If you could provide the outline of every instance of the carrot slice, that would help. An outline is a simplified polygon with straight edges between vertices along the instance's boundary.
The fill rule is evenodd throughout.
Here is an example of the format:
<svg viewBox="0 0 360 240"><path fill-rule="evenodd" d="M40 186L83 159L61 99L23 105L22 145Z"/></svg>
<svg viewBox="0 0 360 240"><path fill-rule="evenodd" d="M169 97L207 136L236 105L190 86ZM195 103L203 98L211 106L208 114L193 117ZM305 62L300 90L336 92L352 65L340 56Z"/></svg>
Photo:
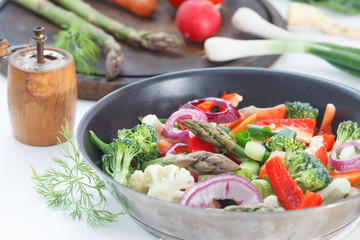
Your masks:
<svg viewBox="0 0 360 240"><path fill-rule="evenodd" d="M235 134L241 130L246 130L247 126L247 125L251 124L256 120L257 116L257 114L253 114L251 115L246 118L241 122L237 125L230 129L230 133L233 134Z"/></svg>
<svg viewBox="0 0 360 240"><path fill-rule="evenodd" d="M354 170L352 171L337 173L336 172L333 176L333 180L337 179L338 178L345 178L350 182L352 186L358 184L356 183L360 183L360 170Z"/></svg>
<svg viewBox="0 0 360 240"><path fill-rule="evenodd" d="M258 118L257 120L271 119L280 118L285 118L286 111L286 107L285 104L280 104L275 106L266 108L259 108L252 105L241 109L239 109L239 113L244 116L247 117L253 114L258 114Z"/></svg>
<svg viewBox="0 0 360 240"><path fill-rule="evenodd" d="M328 134L332 134L332 129L331 124L335 115L336 109L334 105L330 103L328 104L327 104L323 118L319 131L317 135Z"/></svg>
<svg viewBox="0 0 360 240"><path fill-rule="evenodd" d="M155 0L108 0L108 1L116 4L140 16L144 17L148 17L154 14L158 7L157 1Z"/></svg>
<svg viewBox="0 0 360 240"><path fill-rule="evenodd" d="M238 119L232 122L224 124L220 124L226 127L231 129L232 128L237 125L241 123L245 118L242 114L241 117Z"/></svg>
<svg viewBox="0 0 360 240"><path fill-rule="evenodd" d="M257 112L257 117L256 119L257 121L266 119L285 118L286 110L286 105L284 104L280 104L273 107L262 109Z"/></svg>
<svg viewBox="0 0 360 240"><path fill-rule="evenodd" d="M160 139L158 144L158 148L160 152L166 148L172 146L174 143L168 141L163 139Z"/></svg>

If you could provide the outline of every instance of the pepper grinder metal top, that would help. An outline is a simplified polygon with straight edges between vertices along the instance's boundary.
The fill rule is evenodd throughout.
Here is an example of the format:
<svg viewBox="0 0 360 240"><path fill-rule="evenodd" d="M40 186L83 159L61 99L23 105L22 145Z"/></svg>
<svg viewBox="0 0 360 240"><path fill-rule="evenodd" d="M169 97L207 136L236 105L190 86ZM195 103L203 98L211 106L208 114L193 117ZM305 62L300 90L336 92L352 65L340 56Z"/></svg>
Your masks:
<svg viewBox="0 0 360 240"><path fill-rule="evenodd" d="M44 34L45 32L45 28L42 26L38 26L33 29L34 33L34 37L33 38L36 43L37 53L37 62L40 63L45 63L44 56L44 43L47 38L48 37Z"/></svg>

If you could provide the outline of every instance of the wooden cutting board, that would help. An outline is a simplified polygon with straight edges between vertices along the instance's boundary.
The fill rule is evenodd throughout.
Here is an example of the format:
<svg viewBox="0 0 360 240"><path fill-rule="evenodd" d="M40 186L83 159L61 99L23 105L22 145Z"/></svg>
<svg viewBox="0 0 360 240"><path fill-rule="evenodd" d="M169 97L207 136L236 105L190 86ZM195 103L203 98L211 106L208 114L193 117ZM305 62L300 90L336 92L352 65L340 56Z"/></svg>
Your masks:
<svg viewBox="0 0 360 240"><path fill-rule="evenodd" d="M256 67L269 67L279 56L264 56L245 58L234 61L219 63L214 63L207 60L204 55L203 43L193 43L188 41L175 53L170 54L157 52L135 47L120 41L125 58L125 62L122 71L118 77L111 81L107 81L104 77L77 75L79 98L95 100L99 99L114 90L145 78L165 73L199 68L224 66L229 67L247 66ZM32 29L36 26L45 26L48 37L47 43L51 43L53 40L52 36L58 33L60 29L57 25L14 3L10 2L0 9L0 35L8 40L12 46L13 45L29 42L33 34ZM157 13L153 16L149 18L140 17L131 13L126 10L106 1L87 0L88 3L108 16L138 30L157 31L162 31L181 36L176 27L174 21L176 10L165 0L158 0L159 7ZM220 9L222 16L222 24L216 35L240 39L253 39L257 37L242 33L232 27L231 23L231 19L235 11L240 7L248 7L256 11L263 17L274 24L281 27L285 28L285 22L277 11L265 0L226 0ZM104 53L98 64L93 65L100 70L105 71L105 53ZM7 65L6 61L0 60L0 69L1 73L6 74Z"/></svg>

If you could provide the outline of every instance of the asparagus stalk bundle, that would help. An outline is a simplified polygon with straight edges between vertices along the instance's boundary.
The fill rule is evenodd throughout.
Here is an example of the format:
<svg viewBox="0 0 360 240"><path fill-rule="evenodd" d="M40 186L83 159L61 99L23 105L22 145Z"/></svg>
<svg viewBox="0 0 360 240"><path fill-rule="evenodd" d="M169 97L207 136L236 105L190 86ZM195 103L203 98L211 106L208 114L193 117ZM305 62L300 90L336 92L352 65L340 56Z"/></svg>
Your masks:
<svg viewBox="0 0 360 240"><path fill-rule="evenodd" d="M168 155L164 157L153 160L146 162L143 166L144 170L148 166L154 164L164 164L162 165L174 164L181 168L181 167L186 168L192 173L198 175L210 175L237 171L240 167L236 163L227 157L223 155L204 151L199 151L194 153L184 154Z"/></svg>
<svg viewBox="0 0 360 240"><path fill-rule="evenodd" d="M190 119L186 120L179 121L182 123L201 140L211 144L215 147L225 152L229 152L238 158L250 158L246 154L243 147L232 141L230 136L223 130L219 128L212 126L213 125L197 120Z"/></svg>
<svg viewBox="0 0 360 240"><path fill-rule="evenodd" d="M82 0L56 0L56 2L90 22L96 25L114 36L118 39L125 41L131 44L140 46L147 49L159 51L167 51L172 50L184 42L181 39L174 35L163 32L136 31L136 29L126 26L122 23L108 17L97 10Z"/></svg>
<svg viewBox="0 0 360 240"><path fill-rule="evenodd" d="M124 61L124 57L122 53L120 44L110 35L103 30L88 22L71 12L63 9L46 0L11 0L22 6L38 14L59 25L59 26L64 25L68 26L75 25L79 26L82 30L92 33L94 38L98 45L108 51L105 64L106 66L106 76L109 80L115 77L120 73L122 65Z"/></svg>

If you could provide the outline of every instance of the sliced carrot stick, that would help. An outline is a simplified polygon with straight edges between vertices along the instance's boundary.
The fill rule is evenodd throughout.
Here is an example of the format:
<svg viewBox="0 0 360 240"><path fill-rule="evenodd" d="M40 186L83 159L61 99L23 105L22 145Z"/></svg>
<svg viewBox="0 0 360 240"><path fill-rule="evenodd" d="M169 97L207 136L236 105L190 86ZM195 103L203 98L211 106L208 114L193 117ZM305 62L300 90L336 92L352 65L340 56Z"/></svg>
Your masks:
<svg viewBox="0 0 360 240"><path fill-rule="evenodd" d="M242 116L238 119L232 122L224 124L220 124L228 128L230 128L230 129L239 124L245 119L245 117L241 115Z"/></svg>
<svg viewBox="0 0 360 240"><path fill-rule="evenodd" d="M140 16L144 17L148 17L152 15L157 9L158 5L156 0L108 0L108 1L116 4Z"/></svg>
<svg viewBox="0 0 360 240"><path fill-rule="evenodd" d="M360 183L360 170L354 170L352 171L337 173L336 172L333 176L333 180L337 179L338 178L346 178L351 184L352 185L357 185L355 184Z"/></svg>
<svg viewBox="0 0 360 240"><path fill-rule="evenodd" d="M323 118L319 131L317 135L326 134L332 134L332 129L331 124L333 119L335 115L336 109L334 105L330 103L328 104L327 104Z"/></svg>
<svg viewBox="0 0 360 240"><path fill-rule="evenodd" d="M171 142L163 139L160 139L158 144L158 148L160 152L164 149L173 145L174 143Z"/></svg>
<svg viewBox="0 0 360 240"><path fill-rule="evenodd" d="M241 130L246 130L247 126L247 125L251 124L256 120L257 116L257 114L253 114L251 115L246 118L241 122L237 125L230 129L230 133L233 134L235 134Z"/></svg>
<svg viewBox="0 0 360 240"><path fill-rule="evenodd" d="M286 112L286 105L284 104L280 104L273 107L262 109L257 112L257 121L266 119L285 118Z"/></svg>

